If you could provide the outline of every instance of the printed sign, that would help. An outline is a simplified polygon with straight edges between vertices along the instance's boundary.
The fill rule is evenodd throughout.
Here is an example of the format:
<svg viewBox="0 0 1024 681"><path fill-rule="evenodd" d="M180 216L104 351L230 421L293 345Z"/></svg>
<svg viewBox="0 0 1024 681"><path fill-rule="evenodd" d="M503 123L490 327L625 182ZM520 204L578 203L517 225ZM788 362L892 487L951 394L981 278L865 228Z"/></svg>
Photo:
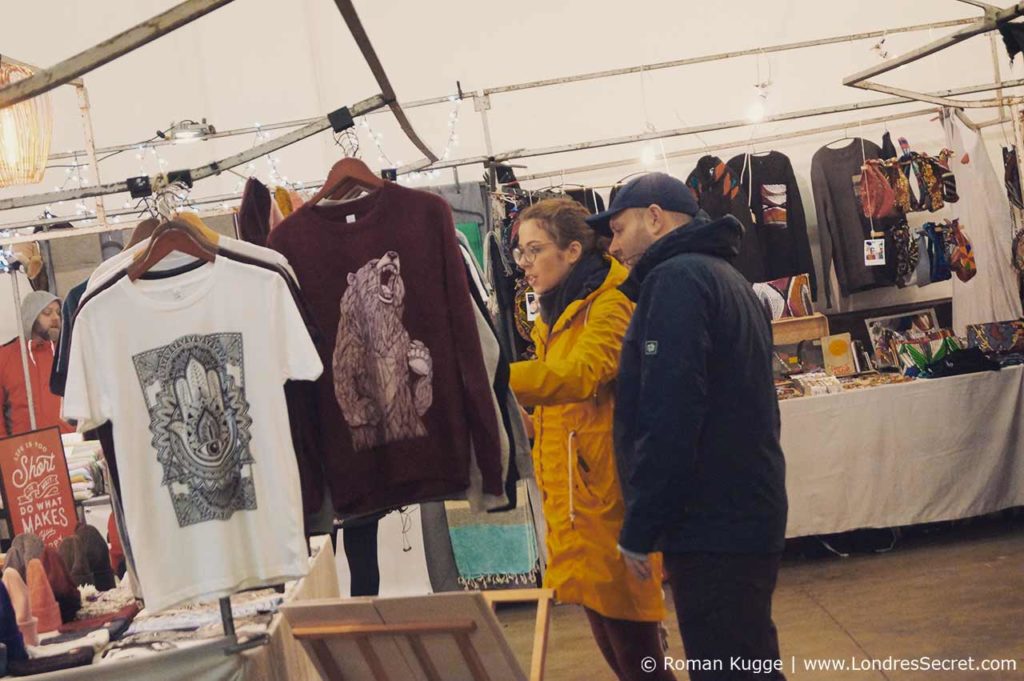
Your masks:
<svg viewBox="0 0 1024 681"><path fill-rule="evenodd" d="M74 534L77 518L72 488L59 429L54 427L0 440L0 484L12 534L33 533L40 537L46 545L57 547L63 538Z"/></svg>

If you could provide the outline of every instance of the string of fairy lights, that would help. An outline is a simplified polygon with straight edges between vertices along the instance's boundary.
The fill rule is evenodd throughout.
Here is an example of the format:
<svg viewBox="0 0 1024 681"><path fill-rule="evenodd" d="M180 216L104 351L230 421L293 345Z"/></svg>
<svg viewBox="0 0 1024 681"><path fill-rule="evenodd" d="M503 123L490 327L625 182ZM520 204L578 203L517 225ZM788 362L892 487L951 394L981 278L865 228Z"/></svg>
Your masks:
<svg viewBox="0 0 1024 681"><path fill-rule="evenodd" d="M249 161L238 174L238 178L233 192L240 195L249 176L264 180L268 185L308 193L313 191L294 181L283 171L281 157L273 152L263 157L262 161ZM362 116L352 134L371 143L377 154L377 162L381 170L401 168L405 161L393 157L385 148L384 133L372 127L369 116ZM160 154L158 144L149 141L136 145L134 150L140 176L153 176L167 171L170 162ZM96 220L93 210L82 200L72 201L59 201L45 206L41 219L66 217L80 223ZM447 133L444 147L439 154L440 161L449 160L460 143L458 130L461 116L461 99L454 95L448 98L451 106L446 119ZM54 191L86 188L92 183L86 175L91 168L90 163L76 155L64 168L64 176L61 184L52 186ZM441 170L431 169L399 175L397 182L411 186L428 184L441 176ZM271 135L256 121L252 143L254 147L271 139ZM121 205L124 210L138 209L142 214L145 200L137 202L129 198ZM124 216L114 215L109 218L113 224L121 222ZM185 208L195 208L192 197L185 200ZM230 209L230 202L224 201L221 208ZM355 144L357 155L360 144Z"/></svg>

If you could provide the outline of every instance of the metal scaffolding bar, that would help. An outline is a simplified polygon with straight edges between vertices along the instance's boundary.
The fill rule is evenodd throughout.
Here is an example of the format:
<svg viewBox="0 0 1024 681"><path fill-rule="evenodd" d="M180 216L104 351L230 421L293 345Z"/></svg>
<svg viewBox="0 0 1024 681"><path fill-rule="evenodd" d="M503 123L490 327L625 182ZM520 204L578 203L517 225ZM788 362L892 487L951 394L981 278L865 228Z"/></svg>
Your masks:
<svg viewBox="0 0 1024 681"><path fill-rule="evenodd" d="M187 0L180 4L74 56L46 70L40 71L31 76L0 89L0 109L44 93L60 85L65 84L95 69L199 18L232 1L228 0Z"/></svg>
<svg viewBox="0 0 1024 681"><path fill-rule="evenodd" d="M413 127L401 105L397 100L397 96L355 9L352 0L334 0L381 90L381 93L403 131L413 144L431 161L435 161L439 158L420 137Z"/></svg>
<svg viewBox="0 0 1024 681"><path fill-rule="evenodd" d="M190 170L194 182L226 171L323 131L332 128L329 119L325 116L318 121L256 146L244 152ZM0 210L48 204L55 202L102 196L127 192L128 188L127 180L105 185L31 195L0 200ZM383 97L376 95L350 106L351 116L358 116L386 105Z"/></svg>
<svg viewBox="0 0 1024 681"><path fill-rule="evenodd" d="M536 88L610 77L643 73L652 71L743 57L809 48L882 37L895 34L942 28L954 27L972 23L972 19L957 19L847 35L789 43L759 48L732 51L624 68L599 71L568 77L540 80L505 86L490 88L483 90L484 95L507 93Z"/></svg>
<svg viewBox="0 0 1024 681"><path fill-rule="evenodd" d="M101 184L101 175L95 147L95 140L91 116L91 108L87 90L84 84L76 87L86 144L87 156L93 172L93 178L96 185ZM95 204L95 214L101 225L106 225L106 210L102 197L96 197Z"/></svg>
<svg viewBox="0 0 1024 681"><path fill-rule="evenodd" d="M204 136L201 140L205 141L281 129L302 127L321 120L321 116L308 118L265 125L251 126L221 131ZM157 139L148 142L117 145L95 149L98 154L108 154L136 150L141 146L152 147L179 144L180 142L173 139ZM48 161L54 161L77 158L83 155L83 151L56 152L48 157Z"/></svg>
<svg viewBox="0 0 1024 681"><path fill-rule="evenodd" d="M477 156L434 163L422 161L408 165L399 170L403 173L429 169L442 169L482 163L496 162L571 152L682 136L750 126L750 122L746 120L732 120L709 124L609 138L592 141L533 149L522 148L486 157ZM791 120L905 104L914 101L901 97L896 97L865 102L800 110L766 117L760 124ZM939 91L939 96L971 94L995 89L1016 87L1024 85L1024 79Z"/></svg>
<svg viewBox="0 0 1024 681"><path fill-rule="evenodd" d="M862 126L867 126L935 114L940 110L936 108L926 109L884 116L852 122L847 122L803 130L701 146L672 152L658 156L656 160L685 158L699 154L729 149L748 148L758 145L840 131L845 131ZM585 173L637 165L640 161L635 158L591 164L518 176L520 182L570 175L576 175Z"/></svg>
<svg viewBox="0 0 1024 681"><path fill-rule="evenodd" d="M956 19L831 37L715 54L602 71L590 72L571 76L525 82L488 88L463 97L479 101L491 93L499 94L603 78L634 74L753 55L766 54L882 37L897 34L960 26L973 23L974 19ZM300 127L318 120L318 118L308 118L252 127L245 127L221 131L207 136L203 139L216 139L277 129ZM400 103L401 108L406 110L450 102L453 97L460 97L460 92L447 95ZM105 154L132 150L140 147L139 142L99 148L96 153ZM49 160L53 161L82 156L82 151L50 154ZM162 146L175 143L174 140L155 140L144 144L148 146Z"/></svg>
<svg viewBox="0 0 1024 681"><path fill-rule="evenodd" d="M970 38L993 30L1002 24L1024 14L1024 2L1018 2L1008 8L1000 9L984 3L968 2L985 10L983 17L945 37L940 38L909 52L868 68L844 79L843 83L848 86L885 93L943 106L962 108L986 108L1000 106L1004 103L1002 99L974 101L953 99L880 84L869 80L953 46Z"/></svg>

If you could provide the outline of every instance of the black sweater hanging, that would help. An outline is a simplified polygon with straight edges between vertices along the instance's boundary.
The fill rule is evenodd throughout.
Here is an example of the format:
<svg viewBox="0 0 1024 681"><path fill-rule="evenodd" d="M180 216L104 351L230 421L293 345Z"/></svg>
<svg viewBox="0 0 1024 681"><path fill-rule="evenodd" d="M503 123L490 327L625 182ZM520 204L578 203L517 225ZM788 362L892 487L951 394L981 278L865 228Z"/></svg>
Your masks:
<svg viewBox="0 0 1024 681"><path fill-rule="evenodd" d="M744 231L739 254L733 262L734 266L752 283L766 281L764 260L756 234L747 196L740 186L738 175L717 157L708 155L699 159L697 166L688 177L686 183L694 192L701 208L713 219L718 219L728 214L732 215L742 224Z"/></svg>
<svg viewBox="0 0 1024 681"><path fill-rule="evenodd" d="M742 154L731 159L727 164L739 178L741 191L748 197L755 226L746 238L757 238L764 262L765 281L802 274L809 274L813 299L817 301L817 282L807 230L807 222L800 192L790 159L779 151L772 151L766 155Z"/></svg>

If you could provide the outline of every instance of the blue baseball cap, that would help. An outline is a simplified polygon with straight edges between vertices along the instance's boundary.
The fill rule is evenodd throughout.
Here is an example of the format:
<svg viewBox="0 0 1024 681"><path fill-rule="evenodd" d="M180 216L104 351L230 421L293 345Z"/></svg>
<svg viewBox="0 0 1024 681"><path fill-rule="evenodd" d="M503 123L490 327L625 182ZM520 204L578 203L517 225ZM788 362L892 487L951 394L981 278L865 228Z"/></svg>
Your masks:
<svg viewBox="0 0 1024 681"><path fill-rule="evenodd" d="M667 211L682 213L693 216L699 212L700 208L694 193L681 181L665 173L659 172L652 172L633 179L619 189L607 210L586 218L586 222L601 236L611 237L610 220L621 211L631 208L646 208L652 205L657 205Z"/></svg>

